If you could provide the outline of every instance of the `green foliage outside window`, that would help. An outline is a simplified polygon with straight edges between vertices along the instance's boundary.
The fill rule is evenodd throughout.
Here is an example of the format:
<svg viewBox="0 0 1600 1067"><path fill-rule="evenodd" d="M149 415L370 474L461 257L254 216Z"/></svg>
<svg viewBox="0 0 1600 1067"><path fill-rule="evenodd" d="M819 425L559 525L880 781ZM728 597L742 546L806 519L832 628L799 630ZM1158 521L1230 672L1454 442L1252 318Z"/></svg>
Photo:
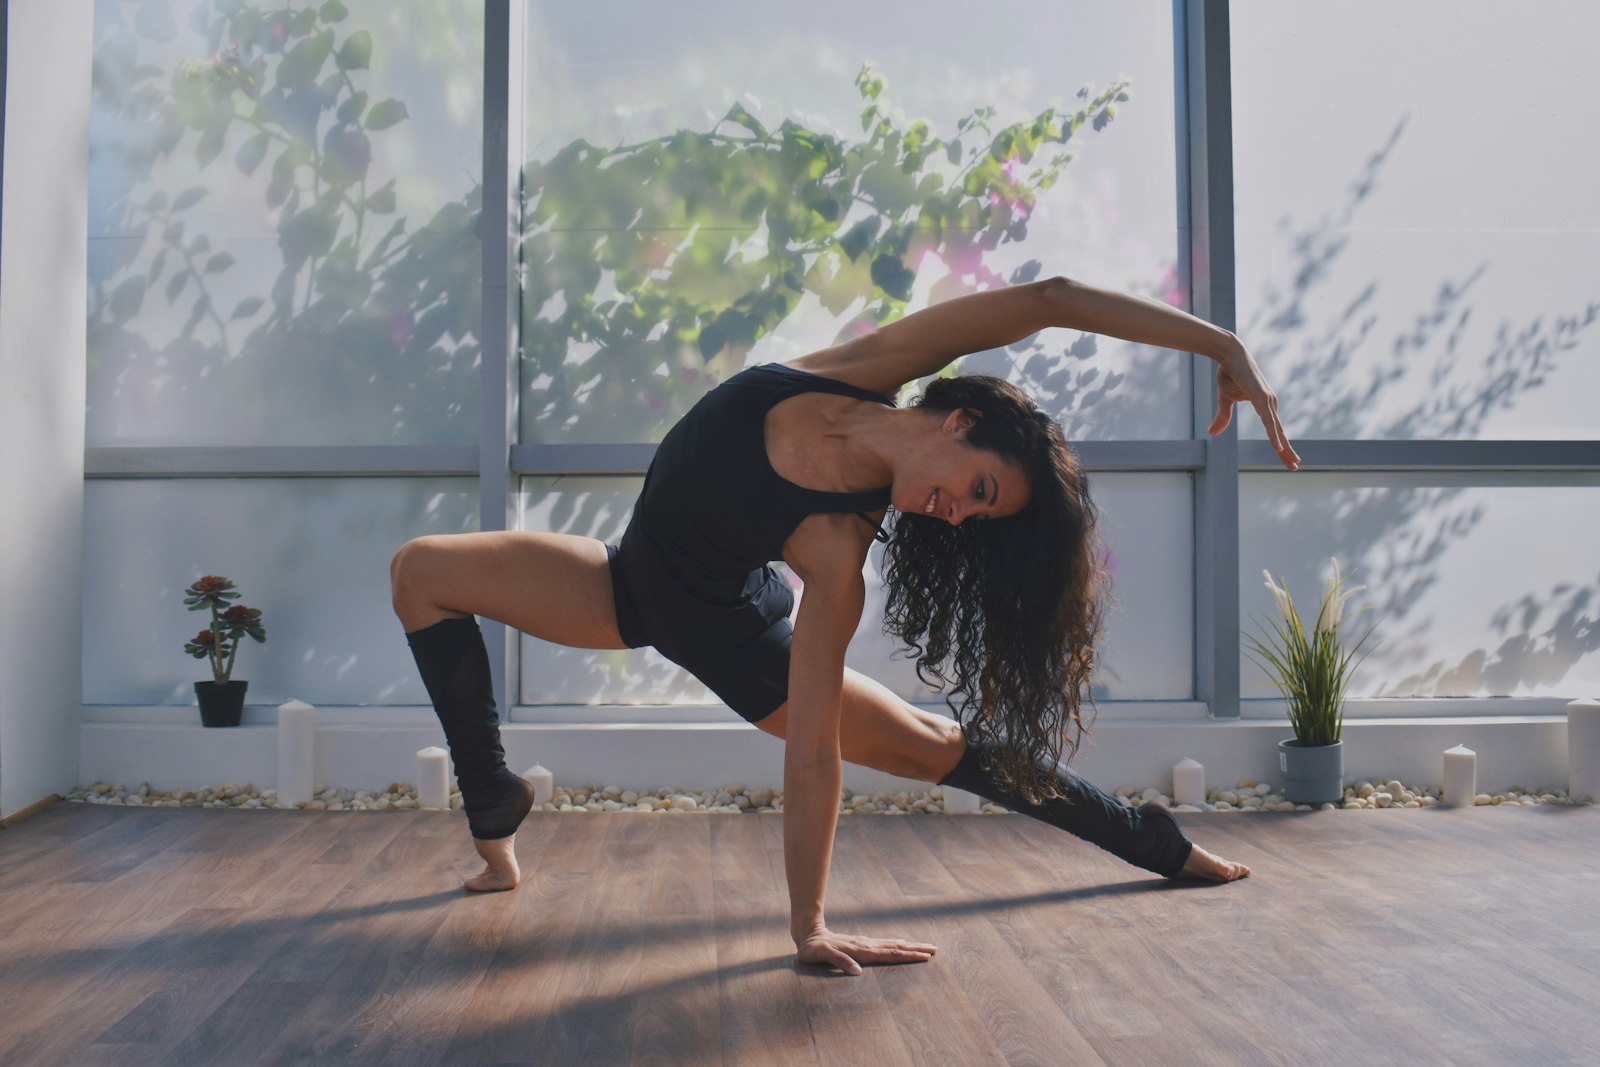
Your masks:
<svg viewBox="0 0 1600 1067"><path fill-rule="evenodd" d="M179 394L204 377L219 380L246 425L270 421L283 381L307 382L314 417L336 420L348 440L387 440L423 405L439 405L433 381L473 379L480 354L481 185L419 220L397 213L396 183L368 181L376 143L409 117L403 100L375 98L369 77L377 45L341 2L273 9L236 0L207 0L194 6L188 22L211 51L168 70L140 58L140 39L170 39L159 4L101 3L128 21L100 27L95 68L97 107L144 132L111 146L128 177L110 209L119 231L143 240L90 280L90 366L141 357L158 362ZM749 348L784 322L807 295L841 322L841 339L905 314L918 274L934 256L956 288L979 289L1030 277L1037 263L1002 278L985 261L999 244L1022 239L1039 196L1057 181L1086 132L1102 129L1128 95L1126 82L1080 92L1076 107L1003 122L992 107L977 107L949 131L897 120L886 105L884 77L864 67L856 82L863 103L860 138L837 136L787 119L771 129L737 103L716 125L607 149L578 140L524 169L524 418L531 440L552 437L575 425L625 422L631 440L653 440L706 389L742 366ZM156 188L147 177L154 162L188 152L200 170L229 167L254 181L276 232L276 276L258 292L220 300L239 263L193 220L213 188L204 180L180 191ZM462 401L446 413L461 440L477 436L473 405Z"/></svg>
<svg viewBox="0 0 1600 1067"><path fill-rule="evenodd" d="M842 323L839 340L904 315L919 272L932 255L967 288L985 288L1007 282L985 266L985 255L1003 242L1022 240L1039 195L1056 183L1086 128L1102 129L1128 94L1126 82L1089 94L1077 111L1046 110L1028 120L1001 125L993 108L976 108L944 136L922 121L899 125L881 102L886 80L865 67L855 81L864 103L859 141L818 132L788 119L770 130L738 103L708 132L685 131L609 150L578 140L526 170L524 346L528 377L548 384L531 397L533 424L570 425L598 412L630 411L652 441L710 386L742 367L748 350L793 312L806 293ZM573 342L594 346L593 356L581 362L569 358Z"/></svg>

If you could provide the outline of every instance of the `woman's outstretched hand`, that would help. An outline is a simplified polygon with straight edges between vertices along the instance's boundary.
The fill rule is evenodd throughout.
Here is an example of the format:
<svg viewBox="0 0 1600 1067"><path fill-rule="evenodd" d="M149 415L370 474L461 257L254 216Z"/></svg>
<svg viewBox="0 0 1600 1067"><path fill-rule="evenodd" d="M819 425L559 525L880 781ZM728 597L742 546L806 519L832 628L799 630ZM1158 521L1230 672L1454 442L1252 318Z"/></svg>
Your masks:
<svg viewBox="0 0 1600 1067"><path fill-rule="evenodd" d="M884 939L834 933L824 927L797 941L799 962L833 967L848 975L857 976L862 973L862 965L927 962L938 950L934 945L897 939Z"/></svg>
<svg viewBox="0 0 1600 1067"><path fill-rule="evenodd" d="M1239 402L1249 402L1262 420L1269 442L1286 468L1292 471L1299 469L1300 459L1285 434L1277 414L1277 397L1265 381L1253 359L1242 344L1233 345L1218 362L1217 378L1219 406L1216 416L1208 431L1213 436L1222 433L1231 422L1234 405Z"/></svg>

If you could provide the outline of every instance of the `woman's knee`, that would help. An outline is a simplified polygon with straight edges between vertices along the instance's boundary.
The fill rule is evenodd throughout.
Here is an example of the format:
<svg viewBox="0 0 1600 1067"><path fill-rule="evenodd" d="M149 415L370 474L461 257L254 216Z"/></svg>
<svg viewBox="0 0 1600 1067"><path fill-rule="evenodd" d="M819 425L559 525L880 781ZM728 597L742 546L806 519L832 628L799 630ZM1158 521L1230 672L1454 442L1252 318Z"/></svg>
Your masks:
<svg viewBox="0 0 1600 1067"><path fill-rule="evenodd" d="M408 541L392 557L390 570L392 600L395 612L403 618L429 603L428 588L428 576L431 560L435 558L441 535L428 535Z"/></svg>

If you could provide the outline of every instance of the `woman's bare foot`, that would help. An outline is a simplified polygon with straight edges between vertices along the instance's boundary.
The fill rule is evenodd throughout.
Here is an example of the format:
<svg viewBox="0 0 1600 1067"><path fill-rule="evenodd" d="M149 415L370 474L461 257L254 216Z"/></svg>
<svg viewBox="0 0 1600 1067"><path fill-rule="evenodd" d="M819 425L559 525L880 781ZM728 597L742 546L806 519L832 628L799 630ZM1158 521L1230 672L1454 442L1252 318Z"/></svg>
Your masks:
<svg viewBox="0 0 1600 1067"><path fill-rule="evenodd" d="M514 854L515 834L504 838L489 840L472 839L476 850L486 863L484 870L463 883L465 890L476 892L494 892L514 889L520 883L520 868Z"/></svg>
<svg viewBox="0 0 1600 1067"><path fill-rule="evenodd" d="M1180 877L1192 877L1221 882L1231 881L1248 876L1251 872L1246 865L1223 860L1194 843L1190 856L1180 873Z"/></svg>

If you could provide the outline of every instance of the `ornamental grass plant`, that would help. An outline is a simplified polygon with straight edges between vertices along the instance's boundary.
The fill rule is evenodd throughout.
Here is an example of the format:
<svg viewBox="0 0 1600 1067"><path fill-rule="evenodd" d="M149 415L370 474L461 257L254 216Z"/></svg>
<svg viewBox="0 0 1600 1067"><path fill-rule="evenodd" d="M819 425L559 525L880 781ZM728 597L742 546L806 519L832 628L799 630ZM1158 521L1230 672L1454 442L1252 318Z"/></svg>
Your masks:
<svg viewBox="0 0 1600 1067"><path fill-rule="evenodd" d="M1266 571L1262 572L1282 620L1269 620L1273 632L1265 641L1246 633L1250 656L1287 700L1290 723L1297 741L1304 747L1329 746L1341 741L1345 694L1351 677L1366 653L1360 653L1376 627L1376 622L1355 644L1347 647L1340 630L1355 615L1372 607L1368 604L1346 614L1344 608L1350 598L1366 589L1366 585L1349 587L1334 558L1332 576L1327 580L1315 625L1308 632L1286 587Z"/></svg>

